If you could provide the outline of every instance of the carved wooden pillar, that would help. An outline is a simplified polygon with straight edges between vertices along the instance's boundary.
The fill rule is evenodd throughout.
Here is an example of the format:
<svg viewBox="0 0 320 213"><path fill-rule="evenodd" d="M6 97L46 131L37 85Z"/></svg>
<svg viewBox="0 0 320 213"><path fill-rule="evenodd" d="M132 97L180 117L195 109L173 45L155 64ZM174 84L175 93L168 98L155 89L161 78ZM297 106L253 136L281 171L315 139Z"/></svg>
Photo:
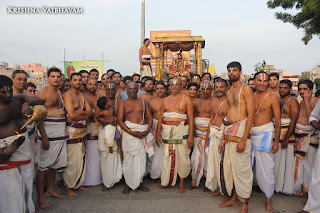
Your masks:
<svg viewBox="0 0 320 213"><path fill-rule="evenodd" d="M199 41L199 43L197 43L197 74L202 75L202 45Z"/></svg>
<svg viewBox="0 0 320 213"><path fill-rule="evenodd" d="M155 59L155 74L156 80L160 81L161 79L160 61L160 58L156 58L158 59ZM161 44L157 43L155 45L155 55L158 56L160 55L160 45Z"/></svg>

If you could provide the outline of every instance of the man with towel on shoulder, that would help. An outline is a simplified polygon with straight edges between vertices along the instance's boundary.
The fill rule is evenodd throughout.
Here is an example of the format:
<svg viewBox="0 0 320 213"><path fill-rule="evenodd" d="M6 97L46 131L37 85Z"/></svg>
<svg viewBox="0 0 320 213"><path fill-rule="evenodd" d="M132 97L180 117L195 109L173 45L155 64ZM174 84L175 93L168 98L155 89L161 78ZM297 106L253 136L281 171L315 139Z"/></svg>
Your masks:
<svg viewBox="0 0 320 213"><path fill-rule="evenodd" d="M256 73L254 77L255 79L256 91L254 95L254 99L255 115L253 125L251 129L251 139L252 149L251 154L253 168L256 170L256 177L258 185L265 194L266 198L266 212L273 212L274 210L271 203L271 198L274 193L274 153L278 152L280 131L281 126L280 119L281 118L279 101L275 95L268 91L269 81L269 76L266 72L262 71ZM272 121L274 117L274 124Z"/></svg>
<svg viewBox="0 0 320 213"><path fill-rule="evenodd" d="M194 120L194 109L193 104L188 96L181 93L182 85L182 80L176 77L170 80L170 88L171 95L164 99L161 108L160 116L158 122L157 136L156 140L157 144L163 143L164 150L163 169L162 167L161 184L160 189L169 186L175 186L178 174L180 178L179 191L180 195L186 193L184 185L185 178L189 175L191 169L190 162L190 150L193 146Z"/></svg>
<svg viewBox="0 0 320 213"><path fill-rule="evenodd" d="M126 86L126 90L129 98L122 102L121 102L117 116L118 122L123 131L122 145L123 153L123 173L125 180L125 187L122 193L127 194L132 190L139 189L146 192L150 191L148 188L144 187L142 183L146 170L146 152L151 157L154 153L152 142L153 137L150 131L152 127L152 117L149 105L144 99L137 98L138 88L137 84L134 82L129 82Z"/></svg>

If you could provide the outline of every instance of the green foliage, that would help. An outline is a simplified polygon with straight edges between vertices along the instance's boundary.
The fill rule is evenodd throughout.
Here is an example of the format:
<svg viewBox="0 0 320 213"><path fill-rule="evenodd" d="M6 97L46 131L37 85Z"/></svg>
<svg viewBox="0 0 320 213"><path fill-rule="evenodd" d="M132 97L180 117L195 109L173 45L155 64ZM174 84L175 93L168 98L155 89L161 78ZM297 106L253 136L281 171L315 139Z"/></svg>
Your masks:
<svg viewBox="0 0 320 213"><path fill-rule="evenodd" d="M320 0L269 0L267 3L268 8L273 9L278 8L276 7L281 7L285 10L290 9L295 9L299 11L298 13L294 15L289 13L283 12L276 12L275 17L285 23L291 23L299 29L303 29L305 34L302 40L306 45L311 40L313 36L320 36Z"/></svg>
<svg viewBox="0 0 320 213"><path fill-rule="evenodd" d="M319 89L320 89L320 78L316 78L314 81L314 84L316 84L316 88Z"/></svg>
<svg viewBox="0 0 320 213"><path fill-rule="evenodd" d="M264 71L264 70L263 66L261 62L259 62L255 64L254 67L255 71L257 72Z"/></svg>

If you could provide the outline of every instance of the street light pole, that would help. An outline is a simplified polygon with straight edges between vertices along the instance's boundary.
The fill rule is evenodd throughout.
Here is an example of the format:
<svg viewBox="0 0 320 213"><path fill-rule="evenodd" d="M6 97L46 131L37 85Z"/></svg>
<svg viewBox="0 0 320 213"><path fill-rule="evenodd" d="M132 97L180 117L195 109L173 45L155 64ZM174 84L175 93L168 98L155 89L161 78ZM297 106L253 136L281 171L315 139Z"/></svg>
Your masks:
<svg viewBox="0 0 320 213"><path fill-rule="evenodd" d="M142 0L142 6L141 21L141 46L143 46L143 41L145 38L145 0Z"/></svg>

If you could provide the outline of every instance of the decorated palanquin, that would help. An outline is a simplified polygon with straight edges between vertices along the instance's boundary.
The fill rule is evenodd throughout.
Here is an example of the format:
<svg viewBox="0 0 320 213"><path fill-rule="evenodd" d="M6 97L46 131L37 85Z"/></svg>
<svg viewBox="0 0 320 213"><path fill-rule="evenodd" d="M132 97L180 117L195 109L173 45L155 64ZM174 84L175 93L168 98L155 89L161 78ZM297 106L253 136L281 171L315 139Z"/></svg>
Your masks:
<svg viewBox="0 0 320 213"><path fill-rule="evenodd" d="M205 40L200 36L174 36L172 37L156 37L152 42L155 46L155 55L161 55L160 58L155 60L155 74L157 80L167 79L171 77L180 76L188 76L190 77L192 73L202 74L202 49L205 45ZM193 49L195 53L193 63L189 60L184 57L184 52L189 52ZM171 59L171 63L168 63L167 56L168 51L174 52L178 52L175 57Z"/></svg>

